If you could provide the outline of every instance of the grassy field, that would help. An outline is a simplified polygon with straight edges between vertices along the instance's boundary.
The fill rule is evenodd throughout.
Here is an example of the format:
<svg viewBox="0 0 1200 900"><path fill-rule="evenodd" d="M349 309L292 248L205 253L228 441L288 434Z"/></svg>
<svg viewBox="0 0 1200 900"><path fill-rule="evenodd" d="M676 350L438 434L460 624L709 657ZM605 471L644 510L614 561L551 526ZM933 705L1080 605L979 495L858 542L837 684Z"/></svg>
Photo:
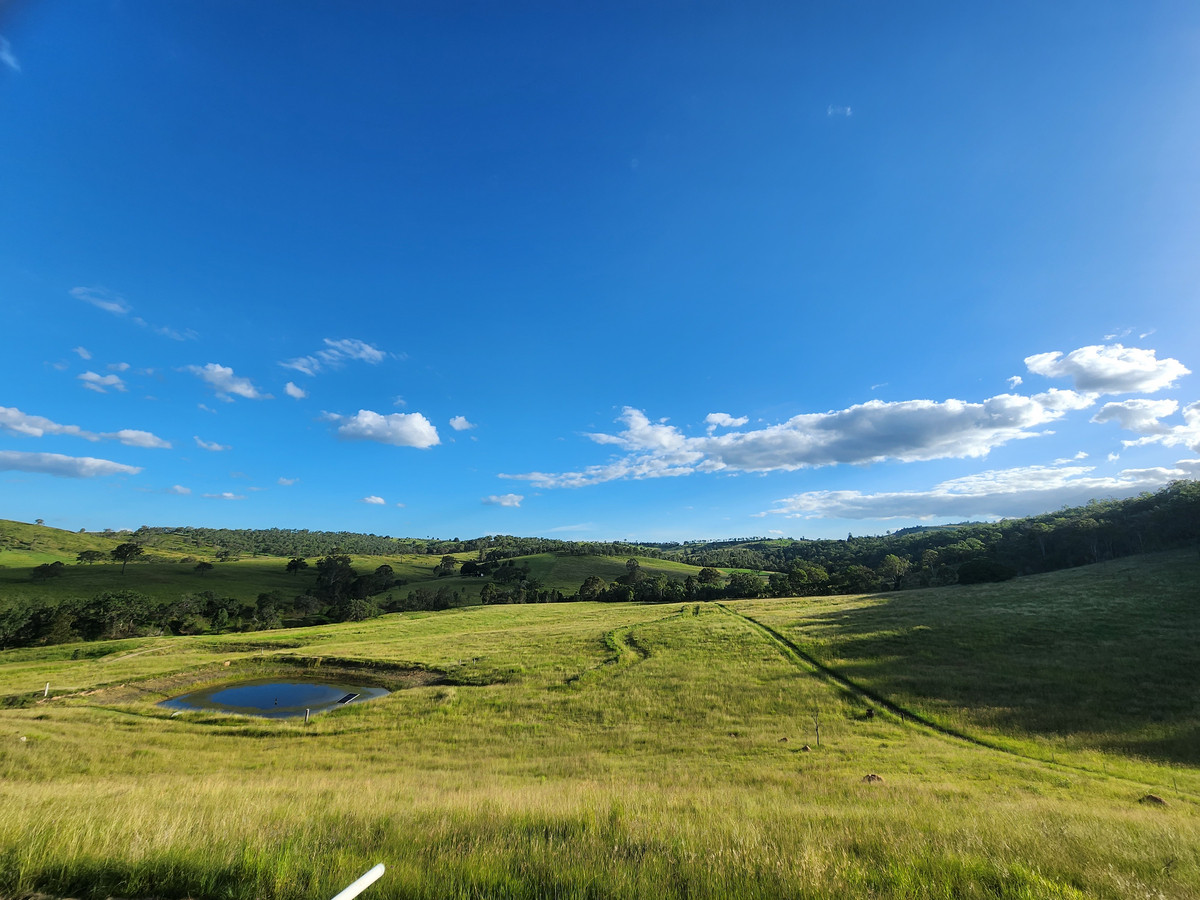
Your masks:
<svg viewBox="0 0 1200 900"><path fill-rule="evenodd" d="M1128 735L1145 733L1106 707L1116 684L1126 684L1119 703L1137 704L1186 730L1195 708L1194 678L1162 684L1195 662L1194 563L1180 555L988 586L876 597L762 601L679 607L576 604L475 608L252 635L145 639L0 652L0 789L0 896L326 898L378 861L389 868L367 897L700 897L1200 898L1200 770L1166 743L1152 753ZM297 723L200 713L171 716L154 704L187 686L305 668L316 672L358 661L361 676L401 687L383 699ZM1008 646L1017 665L1041 663L1024 682L1000 681ZM939 732L913 720L924 714L967 738ZM856 684L894 703L895 711L855 691ZM1137 802L1149 792L1166 799L1165 807ZM807 653L833 668L823 673L804 660Z"/></svg>
<svg viewBox="0 0 1200 900"><path fill-rule="evenodd" d="M801 650L866 689L886 694L894 702L954 729L1049 758L1066 751L1097 750L1200 769L1200 684L1194 676L1200 657L1200 555L1192 550L1132 558L1009 582L852 598L811 598L803 604L745 600L733 606L788 638Z"/></svg>

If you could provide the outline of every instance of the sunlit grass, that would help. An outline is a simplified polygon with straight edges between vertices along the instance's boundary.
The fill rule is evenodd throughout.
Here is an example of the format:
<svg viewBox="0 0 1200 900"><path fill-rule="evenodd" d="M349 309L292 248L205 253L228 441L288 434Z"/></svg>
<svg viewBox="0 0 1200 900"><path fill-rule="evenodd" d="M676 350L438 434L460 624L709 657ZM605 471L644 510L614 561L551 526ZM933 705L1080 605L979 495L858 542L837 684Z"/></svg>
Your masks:
<svg viewBox="0 0 1200 900"><path fill-rule="evenodd" d="M0 654L0 695L62 682L58 699L0 712L0 897L39 891L66 897L326 898L378 861L389 868L372 897L1061 897L1200 896L1200 813L1193 797L1157 780L1162 768L1127 759L1126 766L1169 800L1167 808L1139 805L1144 783L971 745L883 715L866 718L867 703L813 675L751 624L716 607L646 607L573 604L461 610L267 634L118 642L94 658L74 659L58 648ZM272 665L279 657L413 663L446 673L447 682L404 690L303 723L194 713L171 718L134 688L185 672L206 679ZM862 782L868 771L882 775L881 785Z"/></svg>

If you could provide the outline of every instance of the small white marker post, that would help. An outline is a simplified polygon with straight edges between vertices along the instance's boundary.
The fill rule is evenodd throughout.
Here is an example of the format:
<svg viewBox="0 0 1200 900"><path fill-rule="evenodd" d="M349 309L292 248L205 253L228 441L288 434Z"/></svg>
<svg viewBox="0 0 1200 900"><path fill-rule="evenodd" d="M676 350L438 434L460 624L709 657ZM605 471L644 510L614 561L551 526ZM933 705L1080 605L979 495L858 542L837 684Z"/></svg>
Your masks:
<svg viewBox="0 0 1200 900"><path fill-rule="evenodd" d="M306 709L305 714L305 724L308 724L310 715L310 709Z"/></svg>
<svg viewBox="0 0 1200 900"><path fill-rule="evenodd" d="M385 870L384 864L380 863L373 867L344 889L333 897L332 900L351 900L381 877Z"/></svg>
<svg viewBox="0 0 1200 900"><path fill-rule="evenodd" d="M48 696L50 684L48 681L45 686L44 693L44 697L48 698Z"/></svg>

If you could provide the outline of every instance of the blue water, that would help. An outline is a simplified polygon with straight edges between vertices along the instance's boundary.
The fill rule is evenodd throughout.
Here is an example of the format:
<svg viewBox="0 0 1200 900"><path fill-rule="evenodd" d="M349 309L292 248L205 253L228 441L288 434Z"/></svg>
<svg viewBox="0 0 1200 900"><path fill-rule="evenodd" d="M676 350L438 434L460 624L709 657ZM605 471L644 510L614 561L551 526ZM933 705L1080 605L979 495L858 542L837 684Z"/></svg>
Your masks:
<svg viewBox="0 0 1200 900"><path fill-rule="evenodd" d="M304 716L306 710L315 713L379 697L389 693L385 689L348 683L308 680L268 680L264 679L214 687L163 701L158 705L173 709L217 711L272 718Z"/></svg>

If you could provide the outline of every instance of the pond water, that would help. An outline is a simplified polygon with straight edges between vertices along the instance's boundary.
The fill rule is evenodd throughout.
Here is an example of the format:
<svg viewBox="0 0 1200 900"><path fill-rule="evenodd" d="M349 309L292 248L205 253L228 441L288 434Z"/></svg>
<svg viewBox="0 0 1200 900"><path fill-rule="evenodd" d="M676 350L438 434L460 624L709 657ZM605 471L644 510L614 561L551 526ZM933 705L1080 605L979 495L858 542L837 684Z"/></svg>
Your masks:
<svg viewBox="0 0 1200 900"><path fill-rule="evenodd" d="M307 710L316 713L383 696L390 692L385 689L337 681L263 679L216 686L159 702L160 706L178 710L204 710L276 718L304 716Z"/></svg>

